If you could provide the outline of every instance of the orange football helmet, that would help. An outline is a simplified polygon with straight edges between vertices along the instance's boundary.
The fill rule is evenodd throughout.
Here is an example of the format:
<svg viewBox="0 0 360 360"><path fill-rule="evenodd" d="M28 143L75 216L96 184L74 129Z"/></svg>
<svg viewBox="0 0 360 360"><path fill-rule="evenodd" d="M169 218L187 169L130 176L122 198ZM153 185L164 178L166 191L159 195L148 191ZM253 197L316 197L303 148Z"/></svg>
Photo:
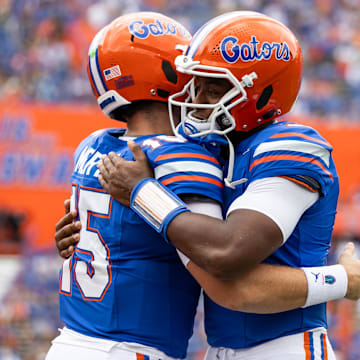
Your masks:
<svg viewBox="0 0 360 360"><path fill-rule="evenodd" d="M197 76L226 79L233 85L216 104L193 104L196 92L195 77L184 87L183 91L169 97L169 106L181 106L181 113L182 125L195 137L206 135L212 133L223 135L233 130L246 132L258 127L289 111L296 99L300 88L302 72L302 55L300 46L294 34L285 26L272 18L256 12L244 11L225 13L209 21L197 31L184 54L177 57L175 63L178 71L182 73ZM212 109L205 128L203 121L199 122L192 114L197 109ZM184 103L179 96L190 95Z"/></svg>
<svg viewBox="0 0 360 360"><path fill-rule="evenodd" d="M99 105L105 114L111 117L113 111L139 100L150 100L167 102L170 94L180 91L189 80L189 76L175 72L174 61L179 52L176 48L177 45L187 46L191 39L191 35L186 28L176 21L159 13L151 12L139 12L121 16L99 31L89 47L87 71L91 86Z"/></svg>

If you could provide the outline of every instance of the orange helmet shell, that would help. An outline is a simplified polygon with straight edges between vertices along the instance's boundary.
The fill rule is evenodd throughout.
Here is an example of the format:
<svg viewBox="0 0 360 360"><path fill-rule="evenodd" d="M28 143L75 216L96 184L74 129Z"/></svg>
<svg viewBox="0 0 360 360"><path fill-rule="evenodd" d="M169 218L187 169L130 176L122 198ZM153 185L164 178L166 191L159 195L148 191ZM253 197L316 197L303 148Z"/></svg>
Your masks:
<svg viewBox="0 0 360 360"><path fill-rule="evenodd" d="M247 99L232 108L231 113L236 122L235 130L242 131L249 131L273 119L278 115L287 113L291 108L297 97L300 87L302 72L302 54L300 46L295 36L286 26L275 20L260 13L245 11L239 11L221 15L210 21L197 31L186 52L186 56L202 65L228 69L240 82L244 75L256 73L257 77L254 81L252 86L246 88Z"/></svg>
<svg viewBox="0 0 360 360"><path fill-rule="evenodd" d="M90 46L87 70L91 86L101 108L108 115L112 111L120 106L126 105L138 100L152 100L166 102L169 95L179 91L190 78L186 75L175 72L174 60L181 52L176 49L177 45L187 46L191 39L190 33L178 22L164 15L153 12L140 12L121 16L105 27L96 35Z"/></svg>

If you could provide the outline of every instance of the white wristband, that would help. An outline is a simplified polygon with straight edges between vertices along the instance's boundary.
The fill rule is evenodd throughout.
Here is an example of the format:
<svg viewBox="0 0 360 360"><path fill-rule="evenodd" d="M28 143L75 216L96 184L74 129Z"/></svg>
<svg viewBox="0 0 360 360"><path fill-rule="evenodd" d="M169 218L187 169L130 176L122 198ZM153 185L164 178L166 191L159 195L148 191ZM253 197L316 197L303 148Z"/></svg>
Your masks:
<svg viewBox="0 0 360 360"><path fill-rule="evenodd" d="M182 212L189 211L186 206L186 205L177 195L173 193L159 182L157 180L150 178L145 178L136 185L131 194L130 207L141 217L158 232L163 234L163 235L167 241L166 234L167 227L173 218Z"/></svg>
<svg viewBox="0 0 360 360"><path fill-rule="evenodd" d="M185 267L187 267L188 264L191 260L184 254L180 251L181 250L176 249L179 256L181 260Z"/></svg>
<svg viewBox="0 0 360 360"><path fill-rule="evenodd" d="M339 264L338 265L315 267L302 268L306 276L308 284L308 292L306 301L302 308L303 308L333 300L339 299L344 297L347 291L348 281L347 274L344 267Z"/></svg>

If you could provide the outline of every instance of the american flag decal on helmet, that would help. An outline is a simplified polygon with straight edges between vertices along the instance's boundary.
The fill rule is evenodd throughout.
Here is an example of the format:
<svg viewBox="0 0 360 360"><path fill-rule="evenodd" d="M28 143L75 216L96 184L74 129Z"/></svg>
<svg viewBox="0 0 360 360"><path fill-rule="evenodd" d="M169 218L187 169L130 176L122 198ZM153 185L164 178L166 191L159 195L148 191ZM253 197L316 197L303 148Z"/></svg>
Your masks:
<svg viewBox="0 0 360 360"><path fill-rule="evenodd" d="M117 65L110 68L104 70L104 76L107 81L117 77L121 76L121 73L119 65Z"/></svg>

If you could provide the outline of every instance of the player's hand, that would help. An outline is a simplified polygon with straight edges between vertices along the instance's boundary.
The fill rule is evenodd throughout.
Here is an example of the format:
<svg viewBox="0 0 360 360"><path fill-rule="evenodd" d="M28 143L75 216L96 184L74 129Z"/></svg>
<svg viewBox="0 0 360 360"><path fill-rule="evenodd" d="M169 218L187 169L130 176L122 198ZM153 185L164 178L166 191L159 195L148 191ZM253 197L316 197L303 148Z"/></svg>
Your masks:
<svg viewBox="0 0 360 360"><path fill-rule="evenodd" d="M112 151L108 155L104 155L98 163L97 166L100 171L98 178L100 183L104 189L118 201L126 206L130 206L130 198L132 190L138 182L148 177L153 177L153 172L150 167L146 156L139 145L132 141L128 141L128 146L132 152L134 157L134 161L128 161L122 158Z"/></svg>
<svg viewBox="0 0 360 360"><path fill-rule="evenodd" d="M77 214L76 210L70 211L70 200L66 199L64 203L65 215L60 219L56 225L55 230L56 230L55 237L55 241L60 257L67 258L71 256L74 250L74 246L77 244L80 239L79 231L81 228L81 224L79 221L75 221Z"/></svg>
<svg viewBox="0 0 360 360"><path fill-rule="evenodd" d="M344 249L339 259L339 264L343 265L347 273L348 277L348 288L347 292L345 296L347 299L354 300L358 300L360 297L360 260L354 257L355 248L353 243L349 242Z"/></svg>

